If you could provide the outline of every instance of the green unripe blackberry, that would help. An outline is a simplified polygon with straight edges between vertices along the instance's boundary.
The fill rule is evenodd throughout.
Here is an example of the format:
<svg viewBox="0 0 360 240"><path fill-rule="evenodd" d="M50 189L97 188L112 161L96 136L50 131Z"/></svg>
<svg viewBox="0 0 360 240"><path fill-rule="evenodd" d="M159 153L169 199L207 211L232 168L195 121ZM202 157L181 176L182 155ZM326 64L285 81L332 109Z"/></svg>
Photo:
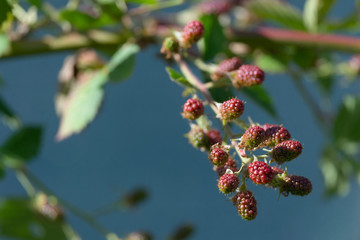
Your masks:
<svg viewBox="0 0 360 240"><path fill-rule="evenodd" d="M188 138L190 143L196 148L207 148L208 144L208 141L206 133L201 129L199 127L195 126L196 127L193 127L187 135Z"/></svg>

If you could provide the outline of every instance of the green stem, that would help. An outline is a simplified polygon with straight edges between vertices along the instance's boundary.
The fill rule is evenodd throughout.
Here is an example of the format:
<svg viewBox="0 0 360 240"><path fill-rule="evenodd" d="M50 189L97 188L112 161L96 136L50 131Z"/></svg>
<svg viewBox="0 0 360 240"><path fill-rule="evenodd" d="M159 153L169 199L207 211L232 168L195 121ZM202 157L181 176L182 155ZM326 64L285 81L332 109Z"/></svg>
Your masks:
<svg viewBox="0 0 360 240"><path fill-rule="evenodd" d="M71 33L53 37L51 38L47 37L37 40L16 40L11 43L11 50L1 57L3 58L48 52L53 52L90 47L112 47L120 45L132 38L138 42L146 41L152 43L161 38L171 34L171 30L165 31L160 27L147 36L143 33L132 35L102 31L90 31L86 33ZM275 45L304 47L311 48L317 48L325 50L348 52L353 54L360 53L360 38L337 35L313 34L288 30L283 30L272 28L267 28L263 27L256 30L247 30L241 31L233 30L229 37L231 41L240 42L256 47L261 47L266 46L271 47Z"/></svg>
<svg viewBox="0 0 360 240"><path fill-rule="evenodd" d="M15 173L17 178L19 182L23 187L27 193L31 198L34 198L36 194L36 191L34 187L27 177L24 173L24 172L20 170L16 170Z"/></svg>
<svg viewBox="0 0 360 240"><path fill-rule="evenodd" d="M58 200L60 204L77 216L87 223L95 229L100 233L107 239L113 239L114 234L107 229L99 223L90 215L63 199L59 197L57 197ZM50 195L57 196L44 184L34 175L30 173L27 169L21 169L22 176L24 176L29 182L33 183L36 187L40 189L47 194Z"/></svg>
<svg viewBox="0 0 360 240"><path fill-rule="evenodd" d="M289 73L292 78L294 84L305 102L309 107L311 111L315 117L320 126L324 129L324 122L325 124L327 123L327 119L325 117L323 112L317 103L317 102L306 88L299 74L294 71L290 70Z"/></svg>

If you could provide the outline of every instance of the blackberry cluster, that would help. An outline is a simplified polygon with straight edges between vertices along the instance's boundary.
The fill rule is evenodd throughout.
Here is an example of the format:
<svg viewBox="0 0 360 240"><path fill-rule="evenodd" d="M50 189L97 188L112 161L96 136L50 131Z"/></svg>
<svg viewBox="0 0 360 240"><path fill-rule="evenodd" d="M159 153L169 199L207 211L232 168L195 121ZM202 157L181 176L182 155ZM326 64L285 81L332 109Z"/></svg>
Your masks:
<svg viewBox="0 0 360 240"><path fill-rule="evenodd" d="M220 192L227 195L233 194L232 201L241 217L246 220L254 220L257 215L257 202L253 193L247 189L246 184L251 181L255 186L260 185L279 190L279 193L285 196L291 195L304 196L310 194L312 190L311 180L301 176L289 175L286 168L282 168L278 165L287 163L298 157L302 151L302 146L300 142L291 139L291 134L285 127L271 124L260 125L252 122L249 124L240 119L245 109L245 102L235 97L221 103L214 102L206 84L204 84L192 74L190 68L183 69L185 61L180 61L182 57L186 57L188 48L201 39L205 29L200 21L191 21L184 28L180 35L165 40L163 47L179 64L186 78L193 78L189 82L206 97L206 103L197 98L189 98L183 106L182 117L192 121L190 132L186 135L190 142L195 148L199 148L203 151L207 151L210 162L218 176L217 186ZM211 87L216 87L216 84L222 84L229 80L224 77L229 77L234 88L238 89L260 85L265 80L265 74L259 67L251 65L242 65L242 61L237 57L222 60L216 67L209 65L209 73L212 80L217 81L212 83ZM202 3L204 11L209 11L216 14L227 10L227 1L212 0ZM211 120L216 117L206 117L204 104L209 105L214 111L225 133L223 139L220 131L211 127ZM243 134L234 134L231 130L231 123L235 123L245 130ZM237 153L242 165L238 165L233 153ZM226 145L229 141L232 145Z"/></svg>

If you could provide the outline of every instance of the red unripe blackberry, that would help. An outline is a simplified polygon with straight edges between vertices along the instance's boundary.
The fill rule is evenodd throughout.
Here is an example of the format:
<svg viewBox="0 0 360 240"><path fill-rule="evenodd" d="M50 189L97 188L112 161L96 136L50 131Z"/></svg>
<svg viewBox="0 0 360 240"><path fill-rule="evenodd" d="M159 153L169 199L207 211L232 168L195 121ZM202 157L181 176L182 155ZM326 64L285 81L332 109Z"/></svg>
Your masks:
<svg viewBox="0 0 360 240"><path fill-rule="evenodd" d="M300 155L302 151L302 146L300 142L291 140L290 140L277 144L271 152L270 154L273 159L279 164L281 164L285 162L290 161Z"/></svg>
<svg viewBox="0 0 360 240"><path fill-rule="evenodd" d="M265 130L262 128L258 126L252 126L246 130L241 139L241 141L239 145L239 148L245 148L251 150L255 149L261 145L264 142L265 138Z"/></svg>
<svg viewBox="0 0 360 240"><path fill-rule="evenodd" d="M224 165L227 161L229 157L229 154L225 150L220 147L212 149L212 150L209 156L209 160L210 160L212 164L219 166Z"/></svg>
<svg viewBox="0 0 360 240"><path fill-rule="evenodd" d="M207 148L208 144L208 140L206 135L204 131L201 129L197 127L193 127L187 135L188 138L190 143L196 148Z"/></svg>
<svg viewBox="0 0 360 240"><path fill-rule="evenodd" d="M240 192L235 195L232 199L233 204L236 206L238 213L243 219L248 220L253 220L256 218L257 212L257 202L251 191L247 190L246 191Z"/></svg>
<svg viewBox="0 0 360 240"><path fill-rule="evenodd" d="M219 144L223 143L222 142L222 138L221 133L217 130L215 129L211 129L206 132L206 134L208 139L209 147L209 148L214 145L218 143Z"/></svg>
<svg viewBox="0 0 360 240"><path fill-rule="evenodd" d="M221 192L225 194L227 194L235 191L239 184L239 179L236 175L232 174L227 174L227 173L220 177L220 178L218 182L218 187Z"/></svg>
<svg viewBox="0 0 360 240"><path fill-rule="evenodd" d="M229 157L226 163L222 166L214 166L214 171L216 171L219 177L220 177L225 174L227 169L229 169L233 172L237 172L238 170L237 165L234 159Z"/></svg>
<svg viewBox="0 0 360 240"><path fill-rule="evenodd" d="M184 28L182 34L182 38L184 47L192 47L190 46L199 40L200 40L204 33L204 28L203 24L199 21L190 21Z"/></svg>
<svg viewBox="0 0 360 240"><path fill-rule="evenodd" d="M237 88L247 87L250 86L259 85L263 82L265 78L265 74L259 67L251 65L242 65L238 70L234 79L233 80L233 86Z"/></svg>
<svg viewBox="0 0 360 240"><path fill-rule="evenodd" d="M238 57L234 57L232 58L223 60L223 61L218 64L220 65L218 65L214 75L215 79L218 79L224 76L225 74L225 73L234 71L239 68L242 64L242 62Z"/></svg>
<svg viewBox="0 0 360 240"><path fill-rule="evenodd" d="M188 99L184 105L183 108L183 117L188 119L190 120L194 120L200 117L204 112L204 107L201 101L197 99Z"/></svg>
<svg viewBox="0 0 360 240"><path fill-rule="evenodd" d="M290 140L291 136L291 135L286 128L279 126L266 124L262 126L265 131L265 138L266 140L264 142L265 146L269 146L273 147L278 144L284 141L289 140Z"/></svg>
<svg viewBox="0 0 360 240"><path fill-rule="evenodd" d="M220 118L224 120L229 121L235 119L239 117L243 114L244 110L244 102L236 98L233 98L224 102L220 105L219 110Z"/></svg>
<svg viewBox="0 0 360 240"><path fill-rule="evenodd" d="M283 191L290 193L294 195L303 196L310 194L312 190L312 184L310 180L305 177L301 176L298 176L292 175L288 177L285 177L284 179L285 183L282 188L282 192Z"/></svg>
<svg viewBox="0 0 360 240"><path fill-rule="evenodd" d="M228 12L232 6L233 5L231 1L229 0L213 0L209 1L204 1L199 4L199 10L204 14L212 14L219 15Z"/></svg>
<svg viewBox="0 0 360 240"><path fill-rule="evenodd" d="M255 183L258 184L265 184L270 183L274 176L274 172L273 172L272 168L265 163L260 161L254 161L256 162L252 162L248 167L249 178Z"/></svg>

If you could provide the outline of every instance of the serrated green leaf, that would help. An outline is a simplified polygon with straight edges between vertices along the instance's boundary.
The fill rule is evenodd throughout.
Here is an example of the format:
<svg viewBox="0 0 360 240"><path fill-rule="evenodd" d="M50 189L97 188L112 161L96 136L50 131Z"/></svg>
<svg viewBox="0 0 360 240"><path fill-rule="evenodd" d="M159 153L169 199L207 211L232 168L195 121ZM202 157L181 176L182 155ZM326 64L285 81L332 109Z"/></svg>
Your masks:
<svg viewBox="0 0 360 240"><path fill-rule="evenodd" d="M16 128L20 126L21 122L20 120L10 108L2 97L0 95L0 111L2 115L4 123L7 125L11 128Z"/></svg>
<svg viewBox="0 0 360 240"><path fill-rule="evenodd" d="M103 27L104 26L114 24L116 23L115 19L106 14L102 14L98 17L96 18L85 13L77 11L78 10L63 10L60 14L60 19L64 20L70 23L71 25L80 30L85 30Z"/></svg>
<svg viewBox="0 0 360 240"><path fill-rule="evenodd" d="M344 139L348 141L352 141L356 142L360 141L360 125L359 127L360 119L360 97L358 96L349 95L345 97L339 110L334 123L333 129L333 133L336 140L340 140Z"/></svg>
<svg viewBox="0 0 360 240"><path fill-rule="evenodd" d="M223 50L226 40L226 39L223 32L223 28L220 24L217 16L213 15L203 15L200 19L204 27L205 31L203 37L204 45L202 50L203 54L203 59L206 60L210 60L214 58L216 54L217 54Z"/></svg>
<svg viewBox="0 0 360 240"><path fill-rule="evenodd" d="M157 2L157 0L127 0L125 1L131 3L144 4L156 4Z"/></svg>
<svg viewBox="0 0 360 240"><path fill-rule="evenodd" d="M8 38L5 34L0 33L0 57L7 52L10 48L10 42Z"/></svg>
<svg viewBox="0 0 360 240"><path fill-rule="evenodd" d="M193 86L189 83L187 79L183 77L183 75L179 73L175 70L170 67L166 67L166 70L168 74L170 79L174 82L184 87L187 87L192 88Z"/></svg>
<svg viewBox="0 0 360 240"><path fill-rule="evenodd" d="M125 44L114 54L107 66L110 72L109 76L111 81L115 82L119 82L131 76L135 65L135 58L140 49L137 45L133 44Z"/></svg>
<svg viewBox="0 0 360 240"><path fill-rule="evenodd" d="M265 89L261 86L255 86L251 87L248 87L240 89L243 93L257 104L272 116L272 117L277 118L277 114L272 100L270 96Z"/></svg>
<svg viewBox="0 0 360 240"><path fill-rule="evenodd" d="M2 155L2 161L8 166L12 167L16 167L20 166L29 161L37 155L39 151L41 144L42 132L42 128L37 126L29 126L23 128L18 131L6 141L4 145L1 147L0 152Z"/></svg>
<svg viewBox="0 0 360 240"><path fill-rule="evenodd" d="M20 198L13 198L9 199L2 199L0 203L0 230L1 236L8 237L16 239L31 240L47 240L52 239L61 240L65 240L67 239L63 231L62 226L60 221L52 221L43 217L36 213L32 204L29 200Z"/></svg>
<svg viewBox="0 0 360 240"><path fill-rule="evenodd" d="M320 4L321 0L307 0L305 3L303 15L303 20L307 28L310 32L317 32L318 28L318 21L319 23L318 15L320 7Z"/></svg>
<svg viewBox="0 0 360 240"><path fill-rule="evenodd" d="M77 84L68 97L65 104L66 106L62 113L59 129L57 134L56 139L60 141L70 136L75 133L79 133L94 119L98 112L102 102L104 95L103 85L107 82L108 78L107 71L98 71L94 77L87 80L81 83Z"/></svg>
<svg viewBox="0 0 360 240"><path fill-rule="evenodd" d="M306 30L302 17L301 13L298 9L287 3L276 0L251 0L253 1L248 1L246 5L251 12L260 18L274 22L281 25L292 29L301 30Z"/></svg>
<svg viewBox="0 0 360 240"><path fill-rule="evenodd" d="M286 62L274 56L262 53L262 54L259 55L255 57L255 61L256 65L264 71L266 72L275 73L282 73L286 71L287 67Z"/></svg>

